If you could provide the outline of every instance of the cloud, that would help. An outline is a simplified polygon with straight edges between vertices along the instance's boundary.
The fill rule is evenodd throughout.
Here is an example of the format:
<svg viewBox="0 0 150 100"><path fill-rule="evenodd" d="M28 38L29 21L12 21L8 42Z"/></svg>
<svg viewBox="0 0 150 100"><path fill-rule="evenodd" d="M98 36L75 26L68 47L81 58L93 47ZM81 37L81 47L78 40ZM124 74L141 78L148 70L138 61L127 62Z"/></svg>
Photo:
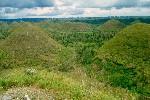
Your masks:
<svg viewBox="0 0 150 100"><path fill-rule="evenodd" d="M54 7L69 6L74 6L78 8L102 8L109 9L113 7L120 9L121 8L139 7L150 7L150 0L10 0L12 1L8 0L0 0L0 7L6 7L21 8L25 8L42 7L52 7L56 6Z"/></svg>
<svg viewBox="0 0 150 100"><path fill-rule="evenodd" d="M37 18L41 17L45 18L54 17L98 17L115 16L150 16L150 12L149 8L140 8L138 7L134 8L136 7L130 8L124 8L118 9L114 8L108 9L92 8L77 8L69 7L69 10L68 7L57 7L59 8L51 7L46 7L42 8L38 7L39 8L26 8L19 10L21 9L16 9L16 11L14 7L14 10L11 10L11 13L5 13L4 15L4 13L0 15L1 18L22 18L26 17L24 18L31 17L39 17ZM5 11L5 9L1 9L0 12ZM13 9L12 7L11 9Z"/></svg>
<svg viewBox="0 0 150 100"><path fill-rule="evenodd" d="M52 17L61 15L61 16L76 15L82 15L84 13L84 9L77 8L71 7L73 6L67 7L63 6L65 7L56 7L58 8L54 7L46 7L40 8L42 7L30 8L22 8L24 9L12 8L8 7L4 8L0 8L0 12L1 18L8 16L10 17L17 18L27 17L31 16L29 17L35 17L33 16L38 17L42 17L40 16L45 17L45 16L49 17Z"/></svg>
<svg viewBox="0 0 150 100"><path fill-rule="evenodd" d="M139 5L141 7L145 7L150 8L150 0L140 0Z"/></svg>
<svg viewBox="0 0 150 100"><path fill-rule="evenodd" d="M60 0L64 2L64 4L69 5L75 6L79 8L100 8L113 6L111 5L113 4L118 0Z"/></svg>
<svg viewBox="0 0 150 100"><path fill-rule="evenodd" d="M110 16L150 16L150 10L147 8L136 8L132 7L134 8L124 8L120 9L112 8L110 10L106 9L90 8L87 8L84 13L83 16L91 17L95 16L93 17L99 17L99 16L103 17Z"/></svg>
<svg viewBox="0 0 150 100"><path fill-rule="evenodd" d="M87 0L89 1L85 0L74 0L76 1L72 1L72 5L73 3L76 7L83 8L97 8L106 9L110 9L114 7L115 8L119 9L124 8L139 7L150 7L150 0ZM65 3L65 0L64 1Z"/></svg>
<svg viewBox="0 0 150 100"><path fill-rule="evenodd" d="M138 5L139 1L140 0L118 0L113 6L113 7L121 9L119 8L125 8L136 7Z"/></svg>
<svg viewBox="0 0 150 100"><path fill-rule="evenodd" d="M84 17L88 16L92 17L109 16L113 15L116 16L138 16L150 16L150 0L11 0L11 3L10 0L0 0L0 17L3 18L13 18L32 17L82 17L80 16Z"/></svg>
<svg viewBox="0 0 150 100"><path fill-rule="evenodd" d="M21 8L26 8L41 7L49 7L54 5L53 2L54 4L53 0L10 0L12 1L8 0L0 0L0 7L6 7Z"/></svg>
<svg viewBox="0 0 150 100"><path fill-rule="evenodd" d="M119 0L111 7L114 7L118 9L123 8L127 8L140 7L148 7L149 9L150 5L150 0Z"/></svg>

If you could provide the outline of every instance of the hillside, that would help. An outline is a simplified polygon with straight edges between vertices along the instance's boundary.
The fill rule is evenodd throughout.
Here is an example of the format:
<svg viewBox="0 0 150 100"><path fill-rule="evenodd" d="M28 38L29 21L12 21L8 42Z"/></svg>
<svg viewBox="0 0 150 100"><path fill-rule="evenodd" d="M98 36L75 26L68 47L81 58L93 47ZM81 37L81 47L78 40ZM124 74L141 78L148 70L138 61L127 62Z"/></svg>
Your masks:
<svg viewBox="0 0 150 100"><path fill-rule="evenodd" d="M0 73L0 76L4 76L0 78L0 98L1 100L3 96L8 97L15 98L13 99L17 100L17 98L21 99L26 95L27 95L32 99L40 99L44 100L48 98L51 100L49 97L50 97L56 100L70 99L79 100L93 100L91 99L98 100L114 100L127 99L132 100L136 99L136 95L129 92L124 89L117 88L113 88L97 81L89 78L86 75L82 70L78 69L72 72L68 73L63 73L59 72L49 71L45 69L41 70L34 69L34 73L33 71L29 71L29 69L19 68L15 69L8 69Z"/></svg>
<svg viewBox="0 0 150 100"><path fill-rule="evenodd" d="M128 27L122 30L117 28L117 31L106 32L102 32L95 30L96 25L91 27L90 24L81 23L61 22L57 23L44 21L44 22L33 23L29 22L17 22L6 24L6 29L9 33L5 38L1 39L0 44L0 99L8 95L14 98L23 98L27 94L32 99L38 99L38 97L42 99L44 95L46 99L47 98L62 99L89 100L121 100L119 99L128 100L134 100L138 98L138 97L142 98L146 96L149 97L149 67L149 50L149 24L135 24ZM116 33L116 35L107 35ZM118 31L122 31L118 33L116 32Z"/></svg>
<svg viewBox="0 0 150 100"><path fill-rule="evenodd" d="M113 19L112 19L110 20L109 20L103 24L98 27L97 29L103 32L117 32L124 28L125 26L126 25L117 20Z"/></svg>
<svg viewBox="0 0 150 100"><path fill-rule="evenodd" d="M71 44L72 45L76 42L85 41L89 40L87 39L87 35L88 37L91 36L93 31L96 26L94 25L89 24L85 23L77 22L63 22L59 21L61 22L57 22L43 21L45 22L41 22L37 24L48 33L49 33L50 37L51 37L55 40L59 42L61 44L65 46L67 46Z"/></svg>
<svg viewBox="0 0 150 100"><path fill-rule="evenodd" d="M57 49L61 47L61 45L60 45L55 41L49 37L47 33L46 33L40 28L29 23L23 23L19 24L16 28L12 29L11 30L11 34L5 41L3 45L4 45L9 48L14 49L19 49L17 50L22 49L22 50L33 49L31 50L35 49L37 50L46 48L49 49ZM38 48L40 49L37 49Z"/></svg>
<svg viewBox="0 0 150 100"><path fill-rule="evenodd" d="M10 64L15 64L10 66L16 66L16 64L19 66L36 66L38 65L47 67L54 67L56 63L57 64L58 64L64 60L66 59L62 59L58 56L62 55L62 56L64 55L60 53L65 53L64 56L68 59L67 57L70 57L70 53L72 53L73 54L71 50L64 51L66 50L66 49L51 38L49 37L47 33L37 26L33 25L30 23L19 23L18 26L11 29L11 35L8 37L3 41L2 41L0 49L1 51L1 55L6 55L7 56L3 64L3 60L2 62L2 66L5 67L9 66L9 62L8 64L7 61L8 58L8 61L11 62ZM11 58L11 61L9 61L10 60ZM66 52L68 51L68 53ZM60 58L60 62L59 60Z"/></svg>
<svg viewBox="0 0 150 100"><path fill-rule="evenodd" d="M150 96L150 90L149 86L150 82L150 67L149 69L150 61L150 26L149 24L145 24L139 23L127 27L117 34L114 38L107 42L98 50L98 58L101 62L103 67L104 66L105 66L104 69L111 73L109 78L113 78L108 80L114 85L117 86L119 86L133 90L135 90L142 94ZM115 80L116 78L116 82ZM118 83L117 81L118 79Z"/></svg>
<svg viewBox="0 0 150 100"><path fill-rule="evenodd" d="M0 22L0 40L5 39L7 36L8 38L9 33L10 34L9 30L10 28L8 24L3 22Z"/></svg>
<svg viewBox="0 0 150 100"><path fill-rule="evenodd" d="M142 66L143 63L145 67L145 64L148 64L150 60L149 61L150 50L149 52L150 47L149 42L150 44L150 35L149 33L150 29L150 25L148 24L135 24L133 25L128 27L119 33L114 38L104 44L100 50L101 52L105 52L102 55L102 56L106 54L107 55L103 57L105 58L112 59L113 61L118 63L121 64L129 65L130 67L130 64L133 64L133 66ZM107 56L108 55L110 56Z"/></svg>
<svg viewBox="0 0 150 100"><path fill-rule="evenodd" d="M86 32L84 31L88 32L86 31L91 31L94 25L84 23L78 22L60 22L62 21L58 22L54 22L44 21L45 22L40 22L39 25L43 27L44 28L45 28L50 31L55 32L62 32L60 33L68 32L66 33L73 32Z"/></svg>

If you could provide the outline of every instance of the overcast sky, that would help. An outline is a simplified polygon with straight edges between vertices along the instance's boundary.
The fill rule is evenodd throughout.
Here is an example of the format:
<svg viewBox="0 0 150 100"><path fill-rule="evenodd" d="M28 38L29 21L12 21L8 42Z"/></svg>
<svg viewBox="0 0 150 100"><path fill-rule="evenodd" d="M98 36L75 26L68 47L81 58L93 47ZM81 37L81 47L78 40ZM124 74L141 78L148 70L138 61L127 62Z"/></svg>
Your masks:
<svg viewBox="0 0 150 100"><path fill-rule="evenodd" d="M14 18L41 17L95 17L114 16L150 16L150 0L0 0L0 18Z"/></svg>

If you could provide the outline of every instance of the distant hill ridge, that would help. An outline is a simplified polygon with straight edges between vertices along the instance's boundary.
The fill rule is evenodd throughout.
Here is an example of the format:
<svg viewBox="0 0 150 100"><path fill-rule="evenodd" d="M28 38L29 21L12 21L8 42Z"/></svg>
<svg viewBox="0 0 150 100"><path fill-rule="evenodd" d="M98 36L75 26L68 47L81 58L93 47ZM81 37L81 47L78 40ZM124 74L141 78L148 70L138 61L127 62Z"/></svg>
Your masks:
<svg viewBox="0 0 150 100"><path fill-rule="evenodd" d="M98 29L99 30L103 32L117 32L124 28L125 26L126 25L118 20L113 19L111 20L110 20L99 26Z"/></svg>

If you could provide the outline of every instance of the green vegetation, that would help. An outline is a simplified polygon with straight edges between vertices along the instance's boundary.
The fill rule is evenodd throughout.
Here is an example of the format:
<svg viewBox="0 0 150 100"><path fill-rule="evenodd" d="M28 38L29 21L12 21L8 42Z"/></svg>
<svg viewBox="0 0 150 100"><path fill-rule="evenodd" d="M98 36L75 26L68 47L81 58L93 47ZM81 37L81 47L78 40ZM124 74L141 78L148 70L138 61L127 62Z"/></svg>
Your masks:
<svg viewBox="0 0 150 100"><path fill-rule="evenodd" d="M100 56L106 55L104 54L108 53L106 54L111 56L105 56L109 59L113 59L113 61L123 65L127 65L129 66L127 67L138 66L147 66L149 63L149 58L150 50L149 52L150 47L149 42L150 44L150 35L149 33L150 29L150 25L146 24L137 24L130 26L125 29L122 31L116 36L112 39L106 43L102 46L100 51L105 52ZM128 65L129 64L134 64L132 65Z"/></svg>
<svg viewBox="0 0 150 100"><path fill-rule="evenodd" d="M10 88L18 86L36 86L43 89L49 89L56 97L56 99L66 99L64 98L78 100L92 99L96 100L98 99L102 100L106 99L107 100L112 99L110 100L123 99L135 99L135 97L130 93L129 92L119 88L114 89L110 87L107 87L102 84L98 84L96 80L95 82L94 80L91 82L92 79L88 80L90 79L86 76L84 76L84 73L82 74L81 70L80 73L76 72L69 73L65 75L64 73L56 72L49 72L46 70L34 70L37 72L33 74L28 74L26 71L26 69L16 69L14 70L9 70L5 71L5 73L2 72L0 75L4 77L1 77L0 80L0 87L2 87L4 89ZM76 76L81 78L79 80L75 79L72 79L77 75L75 74L80 74L80 76ZM122 93L126 94L124 97L122 94ZM114 91L110 91L110 89L112 90ZM80 70L75 70L78 71ZM115 92L117 93L114 93Z"/></svg>
<svg viewBox="0 0 150 100"><path fill-rule="evenodd" d="M125 24L117 20L112 19L101 25L93 25L85 23L78 22L50 21L46 21L34 23L26 22L0 23L0 92L3 92L10 88L21 87L35 87L44 89L50 91L54 95L56 99L60 99L89 100L121 100L130 100L141 99L150 97L150 67L149 69L150 63L150 33L150 25L142 23L137 23L138 21L126 27Z"/></svg>
<svg viewBox="0 0 150 100"><path fill-rule="evenodd" d="M19 27L12 28L11 32L12 32L10 36L9 34L9 37L2 41L0 50L3 51L2 54L0 55L4 55L3 53L4 51L9 57L9 59L3 60L5 62L1 62L0 65L5 67L18 67L18 66L22 67L31 66L29 67L36 66L42 66L51 69L60 69L58 68L54 67L59 65L61 67L64 65L70 69L73 64L74 60L73 62L74 55L73 50L69 49L66 49L51 38L50 38L46 32L45 32L40 28L29 23L21 23L17 26ZM66 59L60 59L62 58L62 57ZM61 68L60 68L61 70L63 69ZM70 63L68 63L69 61ZM8 65L9 63L9 66Z"/></svg>
<svg viewBox="0 0 150 100"><path fill-rule="evenodd" d="M74 42L85 41L87 40L87 34L89 38L90 37L93 30L95 26L87 24L81 23L64 22L55 22L57 23L51 22L42 22L37 24L39 25L39 26L47 32L49 33L50 37L51 37L55 40L62 44L62 45L69 46L67 45L72 45Z"/></svg>
<svg viewBox="0 0 150 100"><path fill-rule="evenodd" d="M124 28L125 26L126 25L117 20L113 19L108 21L102 25L99 26L98 29L99 30L103 32L117 32Z"/></svg>
<svg viewBox="0 0 150 100"><path fill-rule="evenodd" d="M9 25L6 23L4 23L0 22L0 40L3 39L5 39L7 36L8 38L8 36L10 33L9 29L10 29Z"/></svg>
<svg viewBox="0 0 150 100"><path fill-rule="evenodd" d="M122 23L116 20L111 20L107 22L100 26L100 28L95 25L87 24L83 23L67 22L56 22L58 23L50 22L42 22L38 24L41 27L47 32L49 33L50 37L51 37L60 43L65 46L73 46L79 42L86 43L95 43L99 45L102 44L103 41L108 40L113 37L116 33L125 27L126 26Z"/></svg>
<svg viewBox="0 0 150 100"><path fill-rule="evenodd" d="M104 76L108 76L107 80L110 81L111 84L116 86L120 86L124 88L128 88L130 90L136 91L144 95L150 96L150 79L149 75L150 76L149 72L150 70L149 65L150 67L150 50L149 52L150 47L149 42L150 44L150 33L149 35L150 29L150 25L146 24L144 24L138 23L140 24L135 24L126 28L119 33L112 39L104 44L98 51L98 55L96 59L98 63L99 67L103 67L100 69L104 69L106 71L106 75L104 72Z"/></svg>

